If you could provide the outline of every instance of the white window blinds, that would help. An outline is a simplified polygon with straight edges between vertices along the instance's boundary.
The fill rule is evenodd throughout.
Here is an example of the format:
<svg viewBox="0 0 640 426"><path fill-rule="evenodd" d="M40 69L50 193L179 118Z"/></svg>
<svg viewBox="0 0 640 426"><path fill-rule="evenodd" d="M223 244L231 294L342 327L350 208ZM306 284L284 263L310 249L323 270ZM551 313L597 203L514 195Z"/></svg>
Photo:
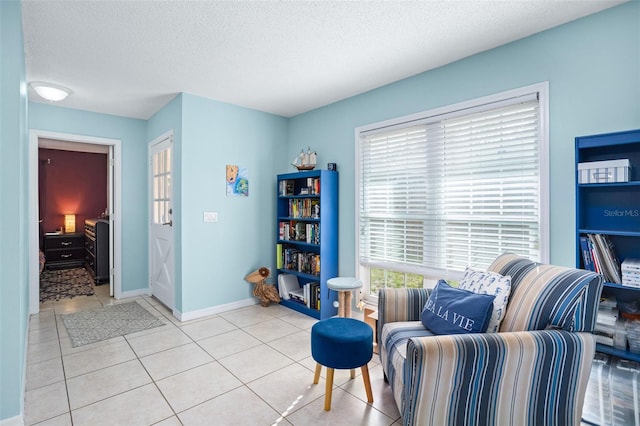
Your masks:
<svg viewBox="0 0 640 426"><path fill-rule="evenodd" d="M417 120L360 134L359 149L360 166L359 187L359 259L361 265L410 272L427 272L435 270L463 270L468 266L485 269L499 253L513 252L535 260L540 259L540 115L537 93L535 94Z"/></svg>

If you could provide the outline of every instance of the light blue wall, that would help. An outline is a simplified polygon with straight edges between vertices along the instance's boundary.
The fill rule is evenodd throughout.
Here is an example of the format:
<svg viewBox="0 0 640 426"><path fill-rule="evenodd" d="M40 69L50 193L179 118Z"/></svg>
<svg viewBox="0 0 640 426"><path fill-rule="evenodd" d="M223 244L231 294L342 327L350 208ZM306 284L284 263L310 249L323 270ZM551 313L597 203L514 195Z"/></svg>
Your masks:
<svg viewBox="0 0 640 426"><path fill-rule="evenodd" d="M41 103L29 102L29 129L115 139L121 140L122 154L122 194L122 292L148 288L148 267L147 254L148 250L147 233L147 165L146 120L141 120L60 107Z"/></svg>
<svg viewBox="0 0 640 426"><path fill-rule="evenodd" d="M245 275L261 266L275 266L275 186L274 165L281 161L286 151L287 119L282 117L210 100L188 94L182 94L183 109L181 182L182 204L182 312L189 312L235 302L251 297L252 286L243 279ZM226 196L226 164L236 165L248 169L249 197ZM216 223L203 223L204 211L216 211L220 220Z"/></svg>
<svg viewBox="0 0 640 426"><path fill-rule="evenodd" d="M183 93L178 96L149 120L147 130L147 140L151 141L170 130L174 131L174 175L173 198L176 263L175 278L176 293L175 309L184 314L244 300L251 297L251 287L242 277L263 265L273 267L272 251L275 243L274 219L275 205L273 197L275 185L274 164L282 159L286 148L287 119L277 116ZM227 163L247 168L249 175L249 197L230 197L226 195L225 177ZM218 223L203 223L204 211L218 212Z"/></svg>
<svg viewBox="0 0 640 426"><path fill-rule="evenodd" d="M34 129L121 139L123 148L123 286L122 291L146 288L148 280L147 259L147 169L148 143L169 130L174 130L174 214L176 246L176 310L185 313L250 298L250 286L243 281L244 273L263 265L272 266L273 261L271 253L274 243L273 219L274 209L273 193L275 184L274 164L282 160L287 136L287 119L182 93L147 121L130 119L30 102L29 127ZM236 164L249 168L250 194L248 198L226 196L224 182L226 164ZM205 211L218 211L220 219L217 224L203 224L202 215Z"/></svg>
<svg viewBox="0 0 640 426"><path fill-rule="evenodd" d="M26 79L22 32L20 3L16 1L1 1L0 7L0 187L2 198L0 205L0 344L0 420L15 418L22 414L28 314L28 234L27 223L28 201L28 154Z"/></svg>
<svg viewBox="0 0 640 426"><path fill-rule="evenodd" d="M573 137L640 127L640 3L632 2L528 38L289 119L185 94L180 95L148 121L136 120L30 102L27 127L23 45L19 2L3 0L0 5L2 62L0 173L1 207L0 271L1 391L0 420L17 416L21 412L28 304L27 247L27 128L120 139L123 147L123 291L147 288L147 168L148 142L171 128L175 131L176 157L175 205L177 228L176 308L184 314L249 298L252 288L242 277L262 265L274 266L275 174L293 171L287 162L308 145L317 151L321 169L329 162L337 162L340 174L340 275L354 274L355 206L354 161L355 155L354 132L355 127L544 81L550 82L551 206L551 262L570 266L574 263ZM225 196L225 165L236 164L249 169L250 196L246 198ZM219 223L205 224L201 218L204 211L218 211Z"/></svg>
<svg viewBox="0 0 640 426"><path fill-rule="evenodd" d="M575 261L574 137L584 135L640 128L640 3L632 2L445 66L295 117L291 119L288 143L288 156L292 158L301 148L309 145L318 151L319 164L325 169L327 162L337 162L340 175L340 275L355 274L355 187L354 176L355 144L354 129L364 125L484 96L544 81L550 81L550 191L551 263L573 266Z"/></svg>

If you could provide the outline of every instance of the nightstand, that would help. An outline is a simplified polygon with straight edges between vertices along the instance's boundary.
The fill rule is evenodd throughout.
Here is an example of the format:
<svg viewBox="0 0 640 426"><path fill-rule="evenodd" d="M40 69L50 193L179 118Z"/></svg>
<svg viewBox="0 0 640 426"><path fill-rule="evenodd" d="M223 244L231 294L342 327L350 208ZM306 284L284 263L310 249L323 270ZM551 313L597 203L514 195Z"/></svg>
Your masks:
<svg viewBox="0 0 640 426"><path fill-rule="evenodd" d="M84 241L84 233L67 233L69 234L48 235L44 235L44 239L43 250L45 254L46 261L45 266L48 269L61 269L65 268L78 267L83 265L85 256Z"/></svg>

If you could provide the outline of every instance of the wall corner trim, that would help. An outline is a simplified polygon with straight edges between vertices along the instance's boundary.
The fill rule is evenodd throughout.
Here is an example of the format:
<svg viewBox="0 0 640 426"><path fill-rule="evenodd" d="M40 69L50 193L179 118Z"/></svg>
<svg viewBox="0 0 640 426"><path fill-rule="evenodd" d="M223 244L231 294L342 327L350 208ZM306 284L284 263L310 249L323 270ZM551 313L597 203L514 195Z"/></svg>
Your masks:
<svg viewBox="0 0 640 426"><path fill-rule="evenodd" d="M250 298L222 305L217 305L209 308L183 313L174 310L174 314L181 322L188 321L232 310L255 305L259 303L258 298Z"/></svg>

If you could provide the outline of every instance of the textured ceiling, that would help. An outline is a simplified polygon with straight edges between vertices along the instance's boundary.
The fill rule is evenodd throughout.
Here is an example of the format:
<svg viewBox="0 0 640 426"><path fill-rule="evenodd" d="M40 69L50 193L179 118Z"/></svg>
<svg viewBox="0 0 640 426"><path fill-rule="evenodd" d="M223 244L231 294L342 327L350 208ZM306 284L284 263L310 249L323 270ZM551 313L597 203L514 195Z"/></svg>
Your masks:
<svg viewBox="0 0 640 426"><path fill-rule="evenodd" d="M205 1L22 0L25 55L28 81L48 81L68 87L75 93L57 105L147 120L179 92L183 92L285 116L292 116L390 83L622 3L623 0L516 0L332 1ZM44 102L30 89L30 100Z"/></svg>

